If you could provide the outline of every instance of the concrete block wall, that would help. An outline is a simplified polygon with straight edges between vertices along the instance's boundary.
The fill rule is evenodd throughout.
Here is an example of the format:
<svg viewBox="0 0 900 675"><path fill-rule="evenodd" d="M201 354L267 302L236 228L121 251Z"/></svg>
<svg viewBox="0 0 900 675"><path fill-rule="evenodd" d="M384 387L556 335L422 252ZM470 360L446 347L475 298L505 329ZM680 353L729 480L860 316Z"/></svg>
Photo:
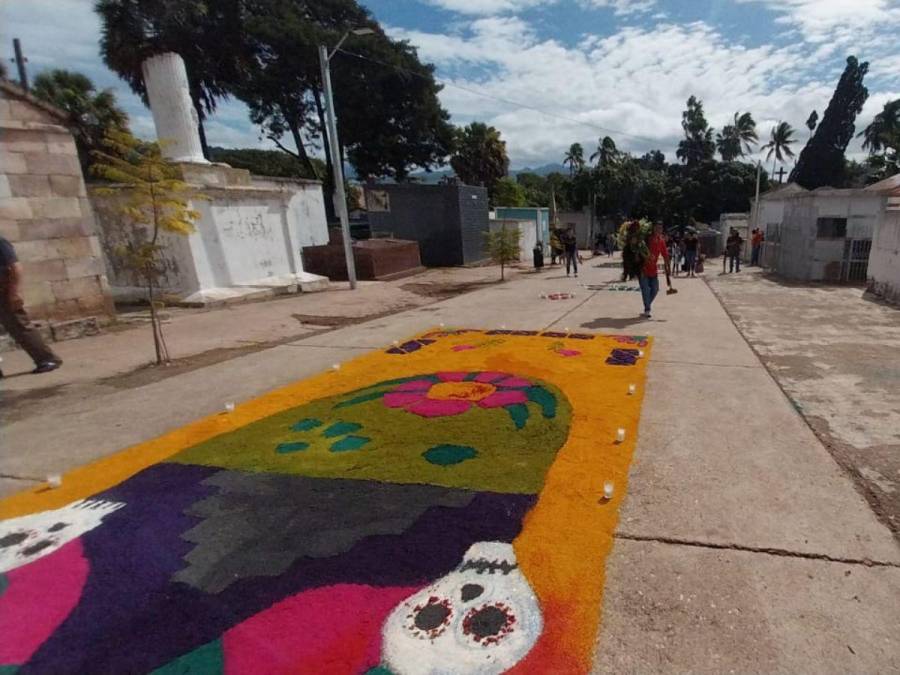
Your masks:
<svg viewBox="0 0 900 675"><path fill-rule="evenodd" d="M63 118L50 108L26 95L11 84L0 80L0 234L13 243L22 266L24 278L23 296L28 310L35 319L55 322L92 317L109 319L114 313L95 225L73 137L62 124Z"/></svg>
<svg viewBox="0 0 900 675"><path fill-rule="evenodd" d="M877 225L874 233L868 268L868 290L874 294L893 304L900 305L900 211L893 210L885 212L884 216Z"/></svg>

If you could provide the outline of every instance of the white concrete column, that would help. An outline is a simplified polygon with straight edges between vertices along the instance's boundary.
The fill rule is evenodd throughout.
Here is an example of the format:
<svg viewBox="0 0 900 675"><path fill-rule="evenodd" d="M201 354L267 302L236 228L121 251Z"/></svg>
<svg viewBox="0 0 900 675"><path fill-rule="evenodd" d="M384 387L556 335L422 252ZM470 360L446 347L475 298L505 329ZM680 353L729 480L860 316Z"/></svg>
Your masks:
<svg viewBox="0 0 900 675"><path fill-rule="evenodd" d="M191 99L185 64L179 54L169 52L149 58L142 65L143 76L158 138L162 145L162 155L173 161L181 162L208 163L203 155L198 128L199 119Z"/></svg>

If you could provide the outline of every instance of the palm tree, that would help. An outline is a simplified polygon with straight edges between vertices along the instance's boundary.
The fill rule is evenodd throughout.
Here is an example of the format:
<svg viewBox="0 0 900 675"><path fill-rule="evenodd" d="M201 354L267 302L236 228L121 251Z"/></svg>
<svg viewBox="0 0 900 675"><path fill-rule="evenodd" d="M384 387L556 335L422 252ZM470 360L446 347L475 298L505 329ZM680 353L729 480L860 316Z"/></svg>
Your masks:
<svg viewBox="0 0 900 675"><path fill-rule="evenodd" d="M563 164L569 166L570 177L574 176L576 172L582 169L585 166L583 146L579 143L572 143L564 158Z"/></svg>
<svg viewBox="0 0 900 675"><path fill-rule="evenodd" d="M732 125L725 125L722 130L716 134L716 147L724 161L728 162L733 161L743 154L740 137L737 128Z"/></svg>
<svg viewBox="0 0 900 675"><path fill-rule="evenodd" d="M870 154L875 154L888 149L900 146L900 99L896 99L885 104L883 110L875 116L871 124L857 135L865 138L862 147L869 150Z"/></svg>
<svg viewBox="0 0 900 675"><path fill-rule="evenodd" d="M793 137L796 131L786 122L779 122L776 126L772 128L770 141L761 147L761 150L768 150L766 157L766 162L774 155L772 174L774 176L776 162L784 162L785 158L790 158L794 157L794 153L789 146L797 142Z"/></svg>
<svg viewBox="0 0 900 675"><path fill-rule="evenodd" d="M596 160L598 167L605 166L615 160L619 154L615 142L608 135L598 141L598 149L588 158L592 162Z"/></svg>
<svg viewBox="0 0 900 675"><path fill-rule="evenodd" d="M117 104L113 93L109 90L97 91L92 81L83 74L65 70L51 70L40 74L35 78L32 91L35 96L53 105L67 113L83 169L87 171L93 160L93 154L105 148L104 140L111 131L128 131L128 116Z"/></svg>
<svg viewBox="0 0 900 675"><path fill-rule="evenodd" d="M742 114L736 112L734 115L734 121L735 135L739 138L743 148L741 154L751 154L753 147L758 144L758 138L755 121L750 113L746 112Z"/></svg>

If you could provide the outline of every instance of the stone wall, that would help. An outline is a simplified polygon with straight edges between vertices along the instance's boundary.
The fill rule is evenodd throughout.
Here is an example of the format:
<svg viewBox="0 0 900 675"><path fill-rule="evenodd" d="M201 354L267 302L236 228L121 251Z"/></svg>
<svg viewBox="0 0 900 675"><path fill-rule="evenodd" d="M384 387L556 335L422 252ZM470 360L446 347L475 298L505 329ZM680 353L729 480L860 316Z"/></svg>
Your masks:
<svg viewBox="0 0 900 675"><path fill-rule="evenodd" d="M27 309L34 319L55 323L75 319L92 319L90 326L115 314L105 275L105 269L73 137L63 125L60 114L28 96L12 84L0 80L0 234L13 243L22 266L24 279L23 294Z"/></svg>

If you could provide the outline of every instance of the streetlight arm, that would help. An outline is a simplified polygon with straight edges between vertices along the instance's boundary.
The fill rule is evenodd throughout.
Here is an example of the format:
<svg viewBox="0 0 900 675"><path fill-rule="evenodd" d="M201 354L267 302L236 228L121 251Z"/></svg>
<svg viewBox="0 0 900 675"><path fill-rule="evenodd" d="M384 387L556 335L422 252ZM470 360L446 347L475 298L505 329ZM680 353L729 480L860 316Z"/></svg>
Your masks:
<svg viewBox="0 0 900 675"><path fill-rule="evenodd" d="M327 61L331 62L330 61L340 48L349 36L352 31L347 31L342 37L335 47L331 51L327 56Z"/></svg>

